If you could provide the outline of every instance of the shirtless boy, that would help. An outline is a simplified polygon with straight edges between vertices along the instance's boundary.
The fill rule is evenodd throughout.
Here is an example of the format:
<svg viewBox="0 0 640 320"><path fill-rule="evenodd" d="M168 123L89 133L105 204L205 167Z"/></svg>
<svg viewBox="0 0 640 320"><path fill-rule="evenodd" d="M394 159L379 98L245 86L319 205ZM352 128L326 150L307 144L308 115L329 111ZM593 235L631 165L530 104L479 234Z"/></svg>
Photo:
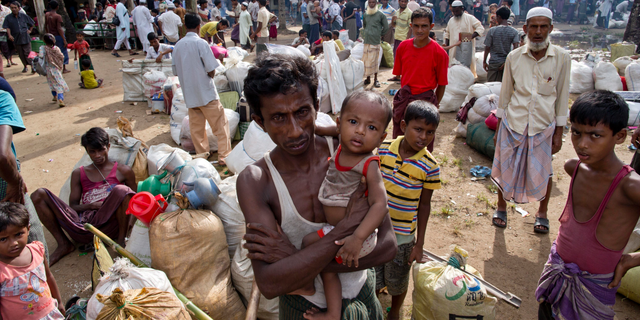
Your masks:
<svg viewBox="0 0 640 320"><path fill-rule="evenodd" d="M558 236L551 248L551 253L542 273L536 292L536 299L540 302L538 319L614 319L615 295L621 279L630 268L640 265L640 253L622 254L640 214L640 176L618 158L614 151L615 145L624 143L627 135L628 106L620 96L608 91L596 90L582 95L575 101L570 111L571 137L578 159L570 159L565 164L565 170L572 178L566 206L561 216Z"/></svg>

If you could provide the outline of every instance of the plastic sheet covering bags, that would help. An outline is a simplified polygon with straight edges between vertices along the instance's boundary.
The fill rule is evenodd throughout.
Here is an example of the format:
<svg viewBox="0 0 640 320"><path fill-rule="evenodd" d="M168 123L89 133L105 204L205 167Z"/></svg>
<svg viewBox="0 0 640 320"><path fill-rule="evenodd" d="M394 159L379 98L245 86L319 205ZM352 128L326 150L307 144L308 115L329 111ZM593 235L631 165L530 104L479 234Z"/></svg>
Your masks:
<svg viewBox="0 0 640 320"><path fill-rule="evenodd" d="M228 246L228 250L230 259L233 259L235 253L241 241L243 236L246 232L245 220L237 199L236 186L238 175L234 175L217 184L221 192L216 202L210 207L211 211L219 217L223 224Z"/></svg>
<svg viewBox="0 0 640 320"><path fill-rule="evenodd" d="M105 129L109 135L109 141L111 146L108 154L109 160L132 167L136 158L138 151L141 147L141 141L132 137L123 137L121 133L116 129ZM68 179L66 180L59 193L59 198L68 204L70 192L70 187L71 173ZM74 170L82 166L90 165L92 162L88 154L85 152L81 159L74 165L73 170Z"/></svg>
<svg viewBox="0 0 640 320"><path fill-rule="evenodd" d="M110 296L115 289L119 288L124 291L134 289L153 288L170 293L177 299L167 276L161 271L148 268L141 268L135 267L127 258L117 258L115 262L110 268L108 273L102 277L87 305L87 319L92 320L97 319L104 305L98 298L98 294L105 296Z"/></svg>
<svg viewBox="0 0 640 320"><path fill-rule="evenodd" d="M180 144L183 149L188 152L196 152L191 136L189 121L189 116L183 117L182 125L180 131ZM240 121L240 115L236 112L232 110L228 109L224 109L225 115L228 121L228 126L231 138L235 135L238 125ZM205 123L206 129L210 150L214 152L218 150L218 138L213 134L212 129L207 120Z"/></svg>
<svg viewBox="0 0 640 320"><path fill-rule="evenodd" d="M231 265L231 272L234 285L245 301L249 299L251 294L252 284L254 277L254 273L252 268L251 261L247 256L248 250L242 247L243 242L236 248ZM261 294L257 311L257 318L263 320L279 320L279 297L269 300Z"/></svg>
<svg viewBox="0 0 640 320"><path fill-rule="evenodd" d="M362 88L363 84L364 72L364 64L362 61L354 59L353 57L349 57L349 58L345 60L340 62L340 65L345 85L347 90L347 94Z"/></svg>
<svg viewBox="0 0 640 320"><path fill-rule="evenodd" d="M322 43L325 61L324 66L327 73L327 82L328 84L331 102L331 110L334 115L340 112L343 100L347 97L347 92L340 65L340 61L335 50L335 41L325 41Z"/></svg>
<svg viewBox="0 0 640 320"><path fill-rule="evenodd" d="M152 267L165 272L175 288L187 297L193 303L214 319L241 320L245 317L246 309L231 282L230 267L230 260L223 225L220 219L210 211L202 210L179 210L171 212L165 212L155 218L151 224L149 237L151 247Z"/></svg>
<svg viewBox="0 0 640 320"><path fill-rule="evenodd" d="M227 69L225 73L231 90L237 91L239 95L242 95L243 90L244 86L244 79L247 77L249 68L250 68L252 64L242 61L245 56L239 51L234 50L232 51L228 51L229 56L225 60L225 68Z"/></svg>
<svg viewBox="0 0 640 320"><path fill-rule="evenodd" d="M479 279L483 279L480 273L472 267L466 264L467 252L454 244L450 248L451 252L448 264L441 262L432 261L422 264L416 263L413 267L414 290L413 295L413 319L418 320L468 319L476 319L491 320L495 319L495 306L497 299L488 295L485 287L476 279L462 272L459 268L463 268L474 275Z"/></svg>
<svg viewBox="0 0 640 320"><path fill-rule="evenodd" d="M619 75L616 68L612 63L608 62L600 61L593 70L593 73L595 81L595 90L623 91L623 85Z"/></svg>
<svg viewBox="0 0 640 320"><path fill-rule="evenodd" d="M578 62L572 59L571 63L570 86L569 93L581 94L593 90L594 90L594 84L593 69L583 62Z"/></svg>
<svg viewBox="0 0 640 320"><path fill-rule="evenodd" d="M448 84L440 104L439 112L443 113L448 112L457 112L462 105L469 90L475 81L474 76L470 69L461 65L453 65L448 70L448 74L449 86Z"/></svg>
<svg viewBox="0 0 640 320"><path fill-rule="evenodd" d="M627 84L628 90L631 91L640 91L640 65L637 61L628 65L625 70L625 77Z"/></svg>
<svg viewBox="0 0 640 320"><path fill-rule="evenodd" d="M99 320L189 320L192 319L181 302L176 296L164 291L153 288L132 289L124 291L118 287L112 294L107 296L99 294L97 298L105 305L98 317Z"/></svg>
<svg viewBox="0 0 640 320"><path fill-rule="evenodd" d="M267 43L266 45L267 51L271 54L281 54L290 56L295 57L295 56L305 58L307 58L307 56L299 50L290 46L274 44Z"/></svg>
<svg viewBox="0 0 640 320"><path fill-rule="evenodd" d="M132 101L146 101L146 97L144 95L144 88L142 74L142 60L135 60L130 63L126 60L122 60L122 83L124 92L123 101L129 102Z"/></svg>
<svg viewBox="0 0 640 320"><path fill-rule="evenodd" d="M151 175L159 174L158 170L159 166L169 157L171 153L175 150L182 159L188 162L192 160L192 157L188 153L181 149L172 147L166 144L151 145L147 154L147 161L149 173Z"/></svg>

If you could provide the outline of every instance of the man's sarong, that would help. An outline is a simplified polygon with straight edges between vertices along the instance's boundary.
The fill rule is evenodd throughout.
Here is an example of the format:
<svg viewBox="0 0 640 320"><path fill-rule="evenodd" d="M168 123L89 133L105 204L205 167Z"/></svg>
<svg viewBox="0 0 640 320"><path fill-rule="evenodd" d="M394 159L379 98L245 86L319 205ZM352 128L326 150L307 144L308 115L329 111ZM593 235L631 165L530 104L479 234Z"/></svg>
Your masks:
<svg viewBox="0 0 640 320"><path fill-rule="evenodd" d="M364 76L367 77L372 75L378 72L379 68L379 63L380 45L376 45L364 44L364 49L362 61L364 62L364 66L365 68L364 72Z"/></svg>
<svg viewBox="0 0 640 320"><path fill-rule="evenodd" d="M586 320L613 320L615 315L613 308L618 287L611 289L606 288L612 280L614 273L602 275L594 275L580 269L575 263L565 263L556 251L556 243L554 242L547 262L544 267L535 293L537 301L541 303L550 303L554 318L571 320L575 319Z"/></svg>
<svg viewBox="0 0 640 320"><path fill-rule="evenodd" d="M367 270L367 279L360 292L354 299L342 299L342 314L341 319L346 320L383 320L382 308L375 294L375 272L373 269ZM316 308L322 311L326 311L326 309L321 309L316 306L301 296L297 295L284 295L279 297L279 320L293 320L302 319L305 312L312 308Z"/></svg>
<svg viewBox="0 0 640 320"><path fill-rule="evenodd" d="M82 243L90 243L93 238L93 234L84 228L84 223L89 223L103 232L113 239L117 239L119 232L119 227L115 214L126 196L136 194L127 185L115 185L103 203L99 210L90 210L78 213L58 197L45 188L45 191L62 215L62 218L57 216L57 220L60 225L75 242Z"/></svg>
<svg viewBox="0 0 640 320"><path fill-rule="evenodd" d="M524 130L525 136L511 130L505 117L503 117L497 132L497 138L493 163L491 179L501 190L506 201L514 200L517 204L543 200L546 194L549 179L552 175L552 138L556 125L555 120L542 132L533 136L527 136L528 125Z"/></svg>

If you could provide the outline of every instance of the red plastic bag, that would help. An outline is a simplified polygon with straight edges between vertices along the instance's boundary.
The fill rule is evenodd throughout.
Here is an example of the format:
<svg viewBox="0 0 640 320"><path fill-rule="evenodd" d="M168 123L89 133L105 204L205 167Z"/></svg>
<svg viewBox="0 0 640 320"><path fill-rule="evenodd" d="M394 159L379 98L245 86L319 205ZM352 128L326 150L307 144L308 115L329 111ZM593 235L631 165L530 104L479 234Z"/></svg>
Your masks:
<svg viewBox="0 0 640 320"><path fill-rule="evenodd" d="M497 129L498 122L498 118L496 116L496 112L495 110L491 112L491 114L487 118L485 121L486 126L490 129L494 131L498 130Z"/></svg>

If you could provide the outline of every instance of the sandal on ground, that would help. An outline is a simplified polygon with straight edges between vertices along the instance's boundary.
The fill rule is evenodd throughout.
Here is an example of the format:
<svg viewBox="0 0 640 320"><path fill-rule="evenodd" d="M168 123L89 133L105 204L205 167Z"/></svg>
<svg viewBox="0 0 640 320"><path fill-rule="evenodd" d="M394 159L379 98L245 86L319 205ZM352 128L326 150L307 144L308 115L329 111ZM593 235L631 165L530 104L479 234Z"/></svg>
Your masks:
<svg viewBox="0 0 640 320"><path fill-rule="evenodd" d="M22 73L27 73L27 71L28 71L26 67L22 70Z"/></svg>
<svg viewBox="0 0 640 320"><path fill-rule="evenodd" d="M138 55L140 53L134 52L129 54L131 55L130 56Z"/></svg>
<svg viewBox="0 0 640 320"><path fill-rule="evenodd" d="M506 228L507 226L507 211L502 211L496 210L492 218L492 224L500 228ZM504 225L499 224L494 220L498 219L504 222Z"/></svg>
<svg viewBox="0 0 640 320"><path fill-rule="evenodd" d="M11 64L7 63L8 64L4 67L10 68L8 67L11 67Z"/></svg>
<svg viewBox="0 0 640 320"><path fill-rule="evenodd" d="M535 218L534 231L535 233L548 234L549 232L549 220L546 218L537 217ZM547 229L542 229L537 227L542 227Z"/></svg>
<svg viewBox="0 0 640 320"><path fill-rule="evenodd" d="M390 78L386 81L395 81L393 82L397 81L401 81L401 79L397 77L393 77L391 78Z"/></svg>
<svg viewBox="0 0 640 320"><path fill-rule="evenodd" d="M374 87L379 88L381 87L381 85L379 81L377 79L374 83Z"/></svg>
<svg viewBox="0 0 640 320"><path fill-rule="evenodd" d="M94 244L89 243L87 244L83 244L78 247L78 249L79 251L84 253L85 252L93 252L95 249L93 245Z"/></svg>
<svg viewBox="0 0 640 320"><path fill-rule="evenodd" d="M371 82L371 80L369 79L365 79L364 81L364 85L369 85Z"/></svg>
<svg viewBox="0 0 640 320"><path fill-rule="evenodd" d="M57 97L53 97L52 102L57 102L57 100L58 102Z"/></svg>
<svg viewBox="0 0 640 320"><path fill-rule="evenodd" d="M122 57L116 52L112 52L111 54L116 57Z"/></svg>
<svg viewBox="0 0 640 320"><path fill-rule="evenodd" d="M63 100L58 100L59 107L61 108L66 106Z"/></svg>
<svg viewBox="0 0 640 320"><path fill-rule="evenodd" d="M19 64L15 62L11 62L11 65L17 65Z"/></svg>

